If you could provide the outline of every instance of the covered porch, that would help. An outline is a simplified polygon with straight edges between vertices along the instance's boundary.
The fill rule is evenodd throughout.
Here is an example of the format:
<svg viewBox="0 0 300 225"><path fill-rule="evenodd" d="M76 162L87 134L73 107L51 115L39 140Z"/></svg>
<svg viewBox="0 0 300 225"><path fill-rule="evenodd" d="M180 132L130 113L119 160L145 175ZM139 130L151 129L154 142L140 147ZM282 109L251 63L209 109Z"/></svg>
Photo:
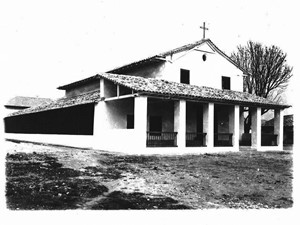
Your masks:
<svg viewBox="0 0 300 225"><path fill-rule="evenodd" d="M265 108L257 107L259 108L251 107L242 107L241 110L240 121L241 119L240 128L240 146L244 147L247 146L253 149L260 150L276 150L283 149L283 109L277 108ZM262 126L264 119L263 121L262 117L267 110L273 119L274 123L272 126L265 128ZM245 129L244 122L245 118L250 118L250 129Z"/></svg>
<svg viewBox="0 0 300 225"><path fill-rule="evenodd" d="M114 114L109 112L104 108L109 106L108 101L118 101L120 105L118 108L119 117L125 122L122 127L117 127L106 129L101 125L103 136L110 132L122 131L124 135L132 133L135 138L127 138L131 141L124 141L123 146L135 147L139 152L142 148L147 152L154 152L156 148L164 152L171 148L172 151L197 152L201 152L217 150L239 151L240 144L243 144L244 131L243 127L244 119L244 113L243 109L246 107L252 110L251 116L253 123L252 122L250 148L260 150L262 145L261 119L258 118L262 107L269 107L277 110L281 118L283 109L288 106L278 104L267 99L241 92L194 86L173 82L156 79L147 79L135 76L111 75L101 75L100 83L100 90L105 86L103 94L104 100L97 104L105 109L99 110L99 114L104 113L103 117ZM132 102L126 105L127 108L130 104L130 115L126 115L126 110L122 110L121 101L125 101L125 98L131 98ZM121 89L123 84L132 91L128 90L123 97ZM106 87L114 91L112 95L107 95ZM277 134L277 143L281 143L281 134ZM110 83L115 88L105 85L101 85ZM128 125L132 123L132 126L128 126L126 131L126 120ZM109 81L101 82L107 78L111 81ZM103 124L108 122L100 119ZM110 121L112 122L119 119L117 118ZM97 118L95 122L97 125Z"/></svg>
<svg viewBox="0 0 300 225"><path fill-rule="evenodd" d="M147 108L145 112L147 116L143 118L146 119L146 147L165 147L188 148L203 148L221 147L238 148L238 121L234 121L239 119L239 106L229 105L219 105L212 103L192 101L147 97L145 96L134 98L139 102L142 98ZM134 107L138 107L137 103ZM140 121L136 123L141 123L141 119Z"/></svg>
<svg viewBox="0 0 300 225"><path fill-rule="evenodd" d="M158 147L193 148L208 149L222 147L230 150L239 150L239 147L243 145L242 139L245 135L243 129L244 118L242 117L244 106L227 104L212 103L183 100L168 99L140 96L135 99L143 99L144 103L147 107L145 112L147 116L144 118L146 125L146 148ZM267 148L271 150L275 147L278 149L282 146L283 128L282 119L283 116L282 109L274 109L275 120L274 133L265 133L261 132L261 118L259 118L261 111L261 107L251 107L253 125L252 126L250 137L251 138L249 147L252 149L261 150ZM141 123L141 119L140 121L136 123Z"/></svg>

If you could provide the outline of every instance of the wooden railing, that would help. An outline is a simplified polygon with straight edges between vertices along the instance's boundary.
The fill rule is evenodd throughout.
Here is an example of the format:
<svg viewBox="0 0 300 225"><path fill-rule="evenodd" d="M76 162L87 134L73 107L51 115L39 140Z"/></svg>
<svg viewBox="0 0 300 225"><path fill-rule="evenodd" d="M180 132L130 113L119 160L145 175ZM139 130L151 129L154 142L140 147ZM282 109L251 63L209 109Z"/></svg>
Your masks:
<svg viewBox="0 0 300 225"><path fill-rule="evenodd" d="M242 136L240 142L239 140L239 145L242 146L251 146L251 133L242 133Z"/></svg>
<svg viewBox="0 0 300 225"><path fill-rule="evenodd" d="M261 136L261 146L276 146L278 145L277 141L277 137L278 135L270 133L262 133ZM240 141L240 145L243 146L251 146L251 134L247 133L242 135L242 140Z"/></svg>
<svg viewBox="0 0 300 225"><path fill-rule="evenodd" d="M177 132L147 132L147 147L177 147Z"/></svg>
<svg viewBox="0 0 300 225"><path fill-rule="evenodd" d="M204 133L191 132L187 132L186 135L186 146L189 147L193 147L206 146L206 135L208 134Z"/></svg>
<svg viewBox="0 0 300 225"><path fill-rule="evenodd" d="M214 136L214 146L233 146L232 142L232 138L233 134L231 133L215 133Z"/></svg>
<svg viewBox="0 0 300 225"><path fill-rule="evenodd" d="M261 146L275 146L279 145L277 143L277 136L279 135L275 134L263 133L261 135Z"/></svg>

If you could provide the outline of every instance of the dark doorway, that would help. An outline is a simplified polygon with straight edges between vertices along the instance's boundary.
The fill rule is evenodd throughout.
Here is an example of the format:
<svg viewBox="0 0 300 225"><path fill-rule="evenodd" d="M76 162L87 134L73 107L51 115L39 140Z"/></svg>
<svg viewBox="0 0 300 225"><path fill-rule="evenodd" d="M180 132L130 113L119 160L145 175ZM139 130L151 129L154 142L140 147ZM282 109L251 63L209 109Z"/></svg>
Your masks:
<svg viewBox="0 0 300 225"><path fill-rule="evenodd" d="M160 132L158 133L162 132L162 117L160 116L150 116L149 127L150 132Z"/></svg>
<svg viewBox="0 0 300 225"><path fill-rule="evenodd" d="M198 133L202 133L203 131L203 108L201 104L201 108L197 108L196 123L196 132Z"/></svg>
<svg viewBox="0 0 300 225"><path fill-rule="evenodd" d="M134 129L134 115L127 115L127 129Z"/></svg>
<svg viewBox="0 0 300 225"><path fill-rule="evenodd" d="M215 105L214 120L214 146L232 146L232 138L233 134L229 132L229 106L221 105Z"/></svg>

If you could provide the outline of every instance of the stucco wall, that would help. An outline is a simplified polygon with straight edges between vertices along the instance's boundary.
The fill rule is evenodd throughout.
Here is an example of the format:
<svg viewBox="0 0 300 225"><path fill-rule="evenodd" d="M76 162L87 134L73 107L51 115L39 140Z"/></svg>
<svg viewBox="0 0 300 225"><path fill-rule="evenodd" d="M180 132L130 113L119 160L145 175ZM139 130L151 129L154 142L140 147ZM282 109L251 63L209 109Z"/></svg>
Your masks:
<svg viewBox="0 0 300 225"><path fill-rule="evenodd" d="M71 97L79 95L83 93L84 93L95 90L100 89L100 84L99 80L95 80L97 81L93 81L74 88L72 88L68 90L66 90L66 97Z"/></svg>
<svg viewBox="0 0 300 225"><path fill-rule="evenodd" d="M147 65L145 65L140 68L132 68L125 71L122 71L121 74L126 74L130 75L139 76L147 78L161 78L163 74L165 66L165 63L163 62L156 62L158 63L154 63Z"/></svg>
<svg viewBox="0 0 300 225"><path fill-rule="evenodd" d="M21 134L9 133L11 134L6 133L5 136L6 139L10 139L17 140L33 142L49 144L60 145L76 147L85 148L92 148L94 144L94 136L92 135L70 135L50 134Z"/></svg>
<svg viewBox="0 0 300 225"><path fill-rule="evenodd" d="M167 59L172 61L172 63L168 61L166 62L158 63L145 66L143 68L133 69L128 70L122 73L127 74L134 75L151 78L159 78L176 82L180 82L180 69L185 69L190 71L190 84L195 85L202 86L206 86L215 88L222 89L222 76L226 76L231 78L231 90L239 91L243 91L243 74L241 70L240 70L230 62L222 56L212 50L206 43L201 46L197 48L200 50L211 52L212 53L206 53L194 50L177 53ZM202 57L205 53L206 57L206 61L203 61Z"/></svg>
<svg viewBox="0 0 300 225"><path fill-rule="evenodd" d="M117 85L112 82L108 80L104 80L104 97L106 98L113 97L117 96Z"/></svg>
<svg viewBox="0 0 300 225"><path fill-rule="evenodd" d="M206 86L221 89L222 87L222 76L226 76L231 78L231 90L239 91L243 91L243 81L242 72L238 69L231 63L223 57L217 53L211 54L193 50L188 52L183 52L173 55L172 59L174 63L166 63L165 69L162 78L165 79L180 82L180 69L185 69L190 70L190 84L201 86ZM202 57L205 53L206 57L206 61L203 61Z"/></svg>
<svg viewBox="0 0 300 225"><path fill-rule="evenodd" d="M133 98L130 98L126 99L110 101L105 102L105 109L107 117L107 128L110 129L127 129L127 115L133 115L134 113L134 100Z"/></svg>

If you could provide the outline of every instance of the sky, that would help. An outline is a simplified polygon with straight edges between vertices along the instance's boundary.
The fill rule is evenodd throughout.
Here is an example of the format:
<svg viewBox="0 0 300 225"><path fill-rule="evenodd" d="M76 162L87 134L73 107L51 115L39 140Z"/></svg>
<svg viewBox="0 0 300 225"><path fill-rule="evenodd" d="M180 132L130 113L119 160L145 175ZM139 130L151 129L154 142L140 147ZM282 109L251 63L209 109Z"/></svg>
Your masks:
<svg viewBox="0 0 300 225"><path fill-rule="evenodd" d="M64 93L56 89L59 86L103 72L127 63L202 39L202 31L199 27L205 22L209 29L206 36L212 40L219 48L229 55L234 51L238 45L245 45L248 40L258 41L266 45L278 45L287 55L287 63L294 67L294 76L286 93L288 104L296 105L297 79L299 73L297 43L299 36L298 32L299 8L296 0L220 0L174 1L154 0L146 1L122 0L118 1L108 0L53 0L49 1L37 0L0 0L0 80L1 87L0 98L2 105L9 99L17 95L46 97L55 98L62 97ZM268 221L281 223L285 222L277 219L275 214L270 214ZM243 224L254 224L249 220L243 220ZM184 218L174 217L183 222ZM269 215L265 210L260 213ZM232 218L236 218L234 210ZM285 218L290 218L288 214Z"/></svg>
<svg viewBox="0 0 300 225"><path fill-rule="evenodd" d="M0 52L1 96L5 101L17 95L55 98L62 97L65 92L55 89L59 86L103 72L133 61L193 42L202 39L201 25L205 22L209 29L206 34L219 48L229 55L240 45L245 45L248 40L258 41L266 45L277 45L288 55L287 63L294 67L294 80L296 76L296 60L297 55L295 47L297 32L297 5L297 1L255 0L199 1L166 1L160 0L142 1L128 0L124 1L102 0L53 0L49 1L20 0L0 1ZM294 86L292 81L286 93L289 104L293 104Z"/></svg>

